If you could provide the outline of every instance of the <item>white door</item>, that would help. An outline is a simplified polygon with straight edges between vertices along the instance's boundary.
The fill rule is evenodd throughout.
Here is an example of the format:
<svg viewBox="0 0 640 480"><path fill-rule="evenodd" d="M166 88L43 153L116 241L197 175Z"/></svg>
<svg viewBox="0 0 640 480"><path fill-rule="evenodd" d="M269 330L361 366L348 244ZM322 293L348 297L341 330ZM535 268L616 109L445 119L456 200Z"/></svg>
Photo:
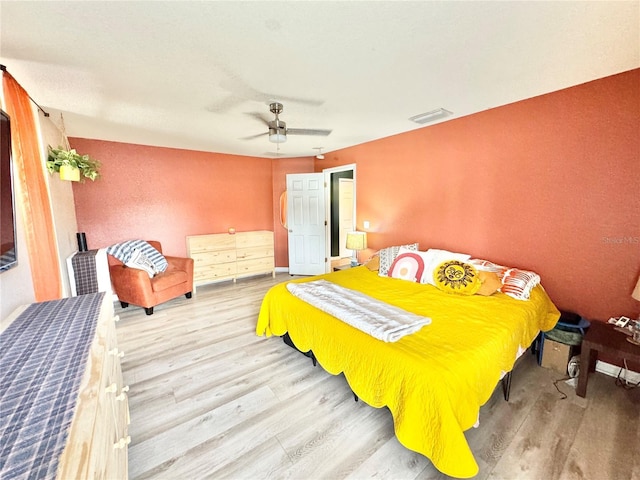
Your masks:
<svg viewBox="0 0 640 480"><path fill-rule="evenodd" d="M312 275L321 274L327 272L326 245L325 241L326 235L324 173L306 173L304 174L290 174L286 175L287 191L287 212L289 263L289 274L294 275Z"/></svg>
<svg viewBox="0 0 640 480"><path fill-rule="evenodd" d="M352 255L352 251L346 248L346 234L351 231L355 231L354 212L353 179L340 178L338 186L339 194L339 257L349 257Z"/></svg>

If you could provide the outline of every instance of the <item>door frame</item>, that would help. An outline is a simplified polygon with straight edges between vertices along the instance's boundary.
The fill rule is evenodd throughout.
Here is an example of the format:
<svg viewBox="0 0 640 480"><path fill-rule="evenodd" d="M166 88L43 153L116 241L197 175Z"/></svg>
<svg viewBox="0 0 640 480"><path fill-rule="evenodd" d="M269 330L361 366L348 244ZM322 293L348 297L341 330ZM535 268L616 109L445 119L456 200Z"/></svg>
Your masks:
<svg viewBox="0 0 640 480"><path fill-rule="evenodd" d="M327 273L331 272L331 203L333 200L329 186L331 181L331 174L337 172L352 171L353 181L353 213L354 229L357 223L356 215L357 195L356 163L352 163L345 165L323 169L325 188L325 217L327 222L325 248L326 248L325 255L327 261L325 264Z"/></svg>

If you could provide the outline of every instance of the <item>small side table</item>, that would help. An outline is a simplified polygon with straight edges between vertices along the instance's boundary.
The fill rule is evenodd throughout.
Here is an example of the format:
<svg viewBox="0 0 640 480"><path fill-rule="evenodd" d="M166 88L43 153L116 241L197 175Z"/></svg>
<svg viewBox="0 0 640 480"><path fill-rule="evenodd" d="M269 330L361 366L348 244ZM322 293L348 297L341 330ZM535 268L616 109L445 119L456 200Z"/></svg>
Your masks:
<svg viewBox="0 0 640 480"><path fill-rule="evenodd" d="M333 271L335 271L346 270L355 267L349 263L347 264L340 265L333 267ZM359 266L362 264L359 264L355 266Z"/></svg>
<svg viewBox="0 0 640 480"><path fill-rule="evenodd" d="M635 362L640 362L640 346L637 346L627 341L627 335L614 329L613 325L597 321L593 321L582 342L580 364L580 370L576 394L585 398L589 373L595 371L595 368L599 353L604 353L617 359L626 359Z"/></svg>

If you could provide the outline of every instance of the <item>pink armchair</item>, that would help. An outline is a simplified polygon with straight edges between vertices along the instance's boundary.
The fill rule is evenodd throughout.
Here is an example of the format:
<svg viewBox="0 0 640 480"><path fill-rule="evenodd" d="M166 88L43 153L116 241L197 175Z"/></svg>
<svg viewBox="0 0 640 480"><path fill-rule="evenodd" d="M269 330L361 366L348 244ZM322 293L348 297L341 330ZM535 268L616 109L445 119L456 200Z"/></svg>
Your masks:
<svg viewBox="0 0 640 480"><path fill-rule="evenodd" d="M152 315L154 306L184 294L188 299L192 297L194 262L192 258L165 256L169 266L165 271L150 278L146 271L125 266L121 261L110 255L108 257L110 274L113 287L123 308L127 308L130 303L144 308L147 315ZM162 253L160 241L148 241L156 249Z"/></svg>

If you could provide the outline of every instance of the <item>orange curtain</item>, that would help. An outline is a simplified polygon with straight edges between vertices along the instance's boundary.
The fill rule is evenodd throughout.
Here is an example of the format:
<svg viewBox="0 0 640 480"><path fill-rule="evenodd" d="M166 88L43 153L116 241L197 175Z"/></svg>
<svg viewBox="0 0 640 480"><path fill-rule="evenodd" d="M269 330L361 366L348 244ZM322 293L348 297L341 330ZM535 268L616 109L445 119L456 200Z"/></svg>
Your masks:
<svg viewBox="0 0 640 480"><path fill-rule="evenodd" d="M2 75L3 79L3 88L7 112L11 120L11 133L14 167L14 171L17 176L16 180L20 185L20 197L16 197L17 203L22 209L27 247L30 263L36 301L45 301L61 298L61 284L60 269L51 209L40 151L35 121L31 104L28 94L15 80L11 75L4 71Z"/></svg>

